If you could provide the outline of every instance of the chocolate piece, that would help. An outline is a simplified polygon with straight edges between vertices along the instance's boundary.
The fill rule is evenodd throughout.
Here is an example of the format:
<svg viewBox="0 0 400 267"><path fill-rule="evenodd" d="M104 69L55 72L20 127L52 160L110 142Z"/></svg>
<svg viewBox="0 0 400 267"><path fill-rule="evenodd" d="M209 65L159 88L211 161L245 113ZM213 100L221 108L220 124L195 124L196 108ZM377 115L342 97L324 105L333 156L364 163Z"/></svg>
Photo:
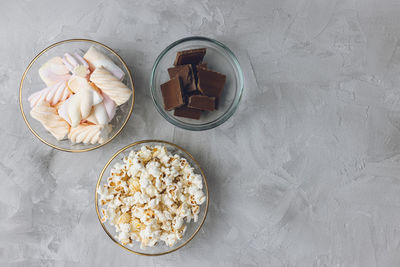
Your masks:
<svg viewBox="0 0 400 267"><path fill-rule="evenodd" d="M181 51L177 52L176 58L174 64L175 66L179 65L192 64L196 65L202 62L203 59L206 53L206 48L201 48L197 49L194 49Z"/></svg>
<svg viewBox="0 0 400 267"><path fill-rule="evenodd" d="M226 76L217 72L212 71L207 69L199 68L197 73L198 77L198 88L202 93L203 94L210 97L214 97L218 98L220 96L224 86L226 80Z"/></svg>
<svg viewBox="0 0 400 267"><path fill-rule="evenodd" d="M171 110L178 107L182 106L184 103L182 94L182 90L180 80L178 77L176 77L161 85L161 90L164 101L164 108L167 110Z"/></svg>
<svg viewBox="0 0 400 267"><path fill-rule="evenodd" d="M207 63L202 63L200 64L191 66L193 67L194 76L196 84L197 86L198 82L198 78L197 74L198 68L203 68L207 69Z"/></svg>
<svg viewBox="0 0 400 267"><path fill-rule="evenodd" d="M176 116L189 118L194 119L200 119L201 114L201 110L187 107L188 106L181 106L183 107L176 108L174 112L175 117Z"/></svg>
<svg viewBox="0 0 400 267"><path fill-rule="evenodd" d="M196 108L196 109L212 111L215 110L215 97L211 97L199 95L194 95L189 97L188 107L192 108Z"/></svg>
<svg viewBox="0 0 400 267"><path fill-rule="evenodd" d="M187 104L189 100L189 97L193 95L202 95L200 91L196 90L195 91L187 92L188 91L184 92L183 97L185 103Z"/></svg>
<svg viewBox="0 0 400 267"><path fill-rule="evenodd" d="M197 89L193 71L191 63L186 65L182 65L167 69L171 78L175 77L179 77L181 81L184 91L189 92L194 91Z"/></svg>
<svg viewBox="0 0 400 267"><path fill-rule="evenodd" d="M188 65L178 65L180 66L176 66L169 68L168 67L168 72L171 79L175 77L178 72L187 66Z"/></svg>

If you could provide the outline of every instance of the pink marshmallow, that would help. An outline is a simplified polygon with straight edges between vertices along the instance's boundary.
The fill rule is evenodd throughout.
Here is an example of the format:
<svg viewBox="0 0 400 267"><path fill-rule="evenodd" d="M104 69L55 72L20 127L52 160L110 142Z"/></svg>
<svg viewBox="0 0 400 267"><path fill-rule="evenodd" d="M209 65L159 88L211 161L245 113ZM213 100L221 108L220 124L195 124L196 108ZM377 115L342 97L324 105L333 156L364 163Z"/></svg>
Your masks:
<svg viewBox="0 0 400 267"><path fill-rule="evenodd" d="M110 121L112 120L115 115L116 111L116 105L114 101L105 94L103 92L103 102L108 115Z"/></svg>

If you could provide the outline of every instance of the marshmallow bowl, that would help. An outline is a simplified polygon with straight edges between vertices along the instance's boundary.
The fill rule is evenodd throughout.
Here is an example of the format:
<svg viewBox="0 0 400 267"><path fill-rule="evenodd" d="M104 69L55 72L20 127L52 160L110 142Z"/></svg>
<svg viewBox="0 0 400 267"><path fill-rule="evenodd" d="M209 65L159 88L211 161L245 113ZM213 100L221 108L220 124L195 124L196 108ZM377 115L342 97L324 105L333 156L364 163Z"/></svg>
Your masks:
<svg viewBox="0 0 400 267"><path fill-rule="evenodd" d="M72 152L83 152L95 149L104 145L112 140L120 133L127 122L132 112L134 103L134 86L131 73L123 59L114 51L105 45L92 40L82 39L71 39L62 41L49 46L37 55L28 66L22 77L19 90L19 103L23 118L31 132L44 143L56 149Z"/></svg>

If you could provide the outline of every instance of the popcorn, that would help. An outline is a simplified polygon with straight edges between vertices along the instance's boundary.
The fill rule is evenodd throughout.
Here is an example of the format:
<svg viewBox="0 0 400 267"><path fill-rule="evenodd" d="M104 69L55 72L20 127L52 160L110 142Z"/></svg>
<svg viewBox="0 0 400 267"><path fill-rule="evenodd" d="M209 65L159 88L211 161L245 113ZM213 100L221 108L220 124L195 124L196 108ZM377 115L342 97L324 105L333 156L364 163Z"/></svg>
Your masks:
<svg viewBox="0 0 400 267"><path fill-rule="evenodd" d="M149 175L153 175L151 176L158 178L161 176L160 166L160 163L155 161L151 161L146 165L146 169Z"/></svg>
<svg viewBox="0 0 400 267"><path fill-rule="evenodd" d="M200 205L205 202L206 197L202 190L203 186L201 175L196 174L186 159L182 158L178 154L172 155L164 146L142 146L139 151L130 151L129 155L123 159L122 163L117 163L111 168L110 176L107 180L107 184L100 186L97 192L102 206L101 212L102 216L101 220L103 223L107 221L115 227L117 233L116 238L124 245L131 245L134 241L142 243L140 248L151 247L162 241L169 246L175 245L184 235L186 230L186 224L192 220L197 221L200 210Z"/></svg>

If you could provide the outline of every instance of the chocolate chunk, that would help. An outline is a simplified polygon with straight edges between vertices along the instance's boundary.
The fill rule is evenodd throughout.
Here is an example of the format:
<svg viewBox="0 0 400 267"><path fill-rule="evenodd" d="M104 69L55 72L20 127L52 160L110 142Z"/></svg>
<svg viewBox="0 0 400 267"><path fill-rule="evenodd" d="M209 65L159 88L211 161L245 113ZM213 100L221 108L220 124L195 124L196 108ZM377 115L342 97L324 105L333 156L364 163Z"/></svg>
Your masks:
<svg viewBox="0 0 400 267"><path fill-rule="evenodd" d="M194 65L192 66L194 74L196 85L198 84L198 79L197 74L198 68L203 68L207 69L207 63L200 63L202 64Z"/></svg>
<svg viewBox="0 0 400 267"><path fill-rule="evenodd" d="M206 53L206 48L201 48L197 49L194 49L181 51L177 52L176 58L174 64L175 66L179 65L192 64L196 65L202 62L203 59Z"/></svg>
<svg viewBox="0 0 400 267"><path fill-rule="evenodd" d="M186 65L182 65L167 69L170 76L170 78L177 77L181 79L182 86L184 90L184 91L189 92L194 91L197 89L193 71L191 63Z"/></svg>
<svg viewBox="0 0 400 267"><path fill-rule="evenodd" d="M217 72L212 71L207 69L199 68L197 73L198 77L198 88L202 93L203 94L210 97L214 97L218 98L220 96L224 86L226 80L226 76Z"/></svg>
<svg viewBox="0 0 400 267"><path fill-rule="evenodd" d="M211 111L215 110L215 97L211 97L199 95L194 95L189 97L188 107L202 110L206 110Z"/></svg>
<svg viewBox="0 0 400 267"><path fill-rule="evenodd" d="M182 90L180 80L178 77L176 77L161 85L161 90L164 101L164 108L167 110L171 110L178 107L182 106L184 103L182 94Z"/></svg>
<svg viewBox="0 0 400 267"><path fill-rule="evenodd" d="M181 106L183 107L176 108L174 112L175 117L176 116L189 118L194 119L200 119L201 114L201 110L187 107L188 106Z"/></svg>
<svg viewBox="0 0 400 267"><path fill-rule="evenodd" d="M188 65L178 65L180 66L176 66L169 68L168 67L168 72L171 79L175 77L178 72L187 66Z"/></svg>
<svg viewBox="0 0 400 267"><path fill-rule="evenodd" d="M202 95L200 91L196 90L195 91L187 92L187 91L183 93L184 102L187 104L189 100L189 97L193 95Z"/></svg>
<svg viewBox="0 0 400 267"><path fill-rule="evenodd" d="M198 68L202 68L207 69L207 63L200 63L202 64L194 65L188 64L184 65L180 65L169 68L168 67L168 72L171 79L176 76L176 74L186 66L190 65L192 68L193 73L196 74Z"/></svg>

